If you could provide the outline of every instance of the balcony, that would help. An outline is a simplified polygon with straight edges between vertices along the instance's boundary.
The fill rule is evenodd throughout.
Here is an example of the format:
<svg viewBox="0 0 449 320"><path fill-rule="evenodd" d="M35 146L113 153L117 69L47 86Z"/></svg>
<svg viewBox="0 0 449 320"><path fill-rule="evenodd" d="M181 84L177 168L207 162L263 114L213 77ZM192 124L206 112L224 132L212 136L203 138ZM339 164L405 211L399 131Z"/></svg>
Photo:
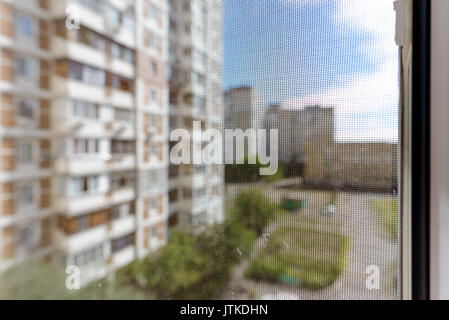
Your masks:
<svg viewBox="0 0 449 320"><path fill-rule="evenodd" d="M132 122L114 121L110 122L106 122L106 128L111 136L118 139L129 140L131 140L135 138L135 128Z"/></svg>
<svg viewBox="0 0 449 320"><path fill-rule="evenodd" d="M69 215L74 215L80 213L91 211L102 208L109 203L109 199L102 193L89 193L73 197L64 197L57 198L56 202L55 209L68 214Z"/></svg>
<svg viewBox="0 0 449 320"><path fill-rule="evenodd" d="M75 61L101 69L110 71L116 74L129 78L135 78L135 72L134 65L123 60L108 56L105 52L88 46L82 43L65 39L60 37L54 37L52 44L53 53L58 57L65 57Z"/></svg>
<svg viewBox="0 0 449 320"><path fill-rule="evenodd" d="M134 232L136 228L136 224L135 217L134 215L129 215L129 216L113 220L110 224L109 235L113 238L117 238Z"/></svg>
<svg viewBox="0 0 449 320"><path fill-rule="evenodd" d="M129 170L135 168L136 164L136 159L135 154L113 154L108 162L108 168L112 170Z"/></svg>
<svg viewBox="0 0 449 320"><path fill-rule="evenodd" d="M116 189L112 189L108 194L107 197L107 202L110 204L118 204L131 201L135 199L135 187L133 186L127 186L129 187L124 187Z"/></svg>
<svg viewBox="0 0 449 320"><path fill-rule="evenodd" d="M55 162L55 169L59 174L80 175L87 175L95 173L103 172L106 168L105 162L103 157L99 156L94 156L90 157L88 156L82 157L78 157L70 157L58 158Z"/></svg>
<svg viewBox="0 0 449 320"><path fill-rule="evenodd" d="M98 120L94 120L63 115L57 117L55 116L52 123L52 127L55 132L63 134L76 134L82 136L102 136L106 134L105 130L105 126L103 122Z"/></svg>
<svg viewBox="0 0 449 320"><path fill-rule="evenodd" d="M121 250L114 253L113 252L112 259L112 263L114 267L115 268L119 268L125 265L126 265L132 261L136 258L135 246L131 245Z"/></svg>
<svg viewBox="0 0 449 320"><path fill-rule="evenodd" d="M109 105L132 108L134 104L134 95L130 92L107 87L97 86L83 82L55 75L52 78L52 87L53 93L57 96L63 96L72 98L75 100L88 101L100 104L111 104Z"/></svg>
<svg viewBox="0 0 449 320"><path fill-rule="evenodd" d="M71 5L75 5L79 9L80 24L84 25L115 40L124 44L129 47L136 47L136 42L135 35L133 31L121 25L114 26L107 22L110 20L102 11L101 13L101 8L90 8L79 2L74 0L59 0L52 2L52 11L55 16L66 16L66 8Z"/></svg>
<svg viewBox="0 0 449 320"><path fill-rule="evenodd" d="M57 76L52 76L52 85L53 93L57 96L67 96L77 100L88 101L99 103L104 103L106 99L106 91L105 87L93 86L89 84L74 80Z"/></svg>
<svg viewBox="0 0 449 320"><path fill-rule="evenodd" d="M68 235L61 233L56 234L57 241L55 242L58 248L59 249L65 252L77 252L97 244L104 242L108 238L107 230L107 226L103 225L72 235Z"/></svg>
<svg viewBox="0 0 449 320"><path fill-rule="evenodd" d="M106 103L115 106L131 108L133 108L134 104L134 95L130 92L125 91L111 88L107 88L106 91L107 92L106 97Z"/></svg>

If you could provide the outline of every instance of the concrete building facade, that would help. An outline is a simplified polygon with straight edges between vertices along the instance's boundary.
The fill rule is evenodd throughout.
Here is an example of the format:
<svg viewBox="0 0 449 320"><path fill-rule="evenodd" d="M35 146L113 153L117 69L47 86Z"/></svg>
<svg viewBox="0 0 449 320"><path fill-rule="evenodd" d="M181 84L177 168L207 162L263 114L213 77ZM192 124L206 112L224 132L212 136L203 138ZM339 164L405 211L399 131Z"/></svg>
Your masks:
<svg viewBox="0 0 449 320"><path fill-rule="evenodd" d="M239 129L243 131L250 129L257 130L263 128L263 121L266 108L266 104L262 97L258 94L256 90L251 87L245 86L229 89L224 92L224 129ZM250 143L249 141L247 147L245 154L250 157L256 155L258 146L258 142L257 140Z"/></svg>
<svg viewBox="0 0 449 320"><path fill-rule="evenodd" d="M280 105L271 105L266 112L264 127L267 129L277 129L279 138L279 162L285 164L292 162L301 163L305 163L305 149L306 145L311 144L316 148L327 150L334 142L334 109L329 107L311 106L296 109L284 107Z"/></svg>
<svg viewBox="0 0 449 320"><path fill-rule="evenodd" d="M194 121L198 125L198 129L202 132L209 128L222 130L222 105L221 76L222 54L222 4L220 0L202 0L178 1L172 0L170 4L170 19L169 68L170 90L169 98L170 108L169 122L171 129L183 128L193 133ZM171 165L169 171L169 196L170 226L180 226L195 229L199 227L223 221L223 197L222 192L223 168L221 164L208 165L202 164L184 164L182 165ZM194 154L208 142L201 136L193 136L190 145L193 160ZM170 141L171 147L178 142Z"/></svg>
<svg viewBox="0 0 449 320"><path fill-rule="evenodd" d="M166 74L168 58L168 6L166 0L19 0L15 1L1 0L0 5L0 30L1 72L0 87L1 105L0 120L1 160L0 269L5 269L31 255L45 256L80 267L83 283L99 278L163 245L167 238L168 202L168 80Z"/></svg>

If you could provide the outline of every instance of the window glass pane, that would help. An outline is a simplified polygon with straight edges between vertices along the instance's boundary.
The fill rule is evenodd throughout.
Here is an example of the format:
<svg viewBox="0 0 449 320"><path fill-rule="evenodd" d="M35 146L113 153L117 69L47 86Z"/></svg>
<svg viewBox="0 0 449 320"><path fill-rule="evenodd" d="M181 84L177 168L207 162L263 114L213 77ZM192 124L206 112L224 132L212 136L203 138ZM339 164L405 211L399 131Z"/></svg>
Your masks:
<svg viewBox="0 0 449 320"><path fill-rule="evenodd" d="M243 275L229 282L228 298L250 298L250 290L257 299L394 299L400 297L400 218L398 193L399 133L399 48L395 42L395 14L392 1L264 1L256 3L249 1L224 1L224 129L265 129L266 139L245 139L243 164L225 165L225 203L246 226L254 229L263 246L254 250ZM259 148L277 156L278 161L269 175L262 175L260 169L265 167ZM225 150L225 155L237 162L237 148ZM240 287L239 281L249 281L249 287L237 293L230 288Z"/></svg>
<svg viewBox="0 0 449 320"><path fill-rule="evenodd" d="M21 36L32 37L34 33L34 22L31 17L19 14L15 16L15 30L17 34Z"/></svg>
<svg viewBox="0 0 449 320"><path fill-rule="evenodd" d="M400 171L402 166L400 133L403 101L409 79L401 79L401 60L409 55L408 48L395 44L395 9L403 2L388 0L73 0L45 6L50 1L31 1L36 11L9 0L0 0L1 15L0 148L0 299L16 295L19 299L80 297L90 299L140 298L145 299L396 299L402 297L401 240L408 238L408 225L402 225ZM37 266L28 274L39 275L28 284L37 288L3 287L7 279L23 279L28 273L16 266L27 260L31 252L59 263ZM71 291L64 287L68 262L79 268L81 290ZM82 17L72 30L65 22L79 13ZM79 12L64 12L70 2Z"/></svg>

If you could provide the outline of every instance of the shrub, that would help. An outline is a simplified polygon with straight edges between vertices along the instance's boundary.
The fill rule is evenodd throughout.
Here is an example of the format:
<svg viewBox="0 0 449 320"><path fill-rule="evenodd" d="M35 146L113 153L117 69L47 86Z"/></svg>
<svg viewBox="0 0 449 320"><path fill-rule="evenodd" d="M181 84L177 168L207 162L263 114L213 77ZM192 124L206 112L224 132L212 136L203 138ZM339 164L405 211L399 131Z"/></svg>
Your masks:
<svg viewBox="0 0 449 320"><path fill-rule="evenodd" d="M226 220L223 224L215 226L197 236L183 232L174 232L165 247L161 248L157 256L134 262L121 270L121 276L134 284L155 292L160 299L212 299L218 294L229 277L233 265L249 254L256 237L254 231L248 229L234 220ZM240 251L241 255L237 252L237 247Z"/></svg>
<svg viewBox="0 0 449 320"><path fill-rule="evenodd" d="M237 195L235 199L235 207L232 213L232 217L243 224L246 227L254 231L259 235L261 235L264 229L280 209L277 205L271 202L262 192L253 190L246 190Z"/></svg>
<svg viewBox="0 0 449 320"><path fill-rule="evenodd" d="M196 286L201 280L208 267L208 256L197 248L195 236L184 232L177 232L171 235L170 241L160 250L159 254L155 259L147 258L142 269L148 287L154 290L160 298L167 299L197 299L197 293L191 288Z"/></svg>

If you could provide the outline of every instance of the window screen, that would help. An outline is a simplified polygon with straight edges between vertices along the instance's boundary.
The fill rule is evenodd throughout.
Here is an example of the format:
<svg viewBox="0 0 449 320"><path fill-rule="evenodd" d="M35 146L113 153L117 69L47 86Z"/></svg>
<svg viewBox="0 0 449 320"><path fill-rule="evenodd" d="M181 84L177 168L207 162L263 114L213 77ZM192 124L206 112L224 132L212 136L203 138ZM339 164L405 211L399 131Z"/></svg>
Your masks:
<svg viewBox="0 0 449 320"><path fill-rule="evenodd" d="M400 49L395 42L395 14L393 0L86 0L33 2L29 19L22 19L22 6L1 0L1 36L10 39L1 43L0 184L2 207L0 213L0 299L273 299L290 300L323 299L401 299L400 143L401 85ZM36 101L33 110L36 126L23 125L24 112L14 110L17 101ZM35 68L16 67L14 60L27 62L32 56ZM12 20L28 37L13 33ZM29 68L36 81L22 79ZM32 151L24 147L23 140L34 146ZM32 195L23 185L33 185ZM49 14L32 15L40 10Z"/></svg>
<svg viewBox="0 0 449 320"><path fill-rule="evenodd" d="M224 1L224 55L223 76L224 98L224 128L267 129L265 145L278 154L278 168L273 175L263 176L257 173L263 164L250 146L248 157L258 158L253 164L225 165L225 203L247 227L255 229L256 240L248 257L234 269L225 296L232 299L248 298L275 299L392 299L400 298L400 281L398 188L399 87L399 50L394 41L395 17L392 1ZM270 130L279 139L270 141Z"/></svg>

